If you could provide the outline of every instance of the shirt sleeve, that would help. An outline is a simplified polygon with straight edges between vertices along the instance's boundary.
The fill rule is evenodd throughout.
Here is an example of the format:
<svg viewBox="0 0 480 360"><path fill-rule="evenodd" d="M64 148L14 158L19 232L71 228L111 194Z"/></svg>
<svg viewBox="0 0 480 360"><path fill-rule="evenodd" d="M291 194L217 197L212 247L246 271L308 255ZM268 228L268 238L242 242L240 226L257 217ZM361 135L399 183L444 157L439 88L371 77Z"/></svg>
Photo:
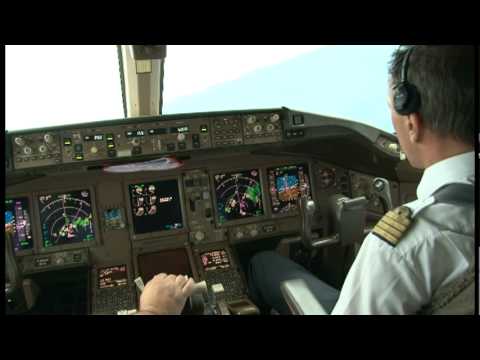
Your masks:
<svg viewBox="0 0 480 360"><path fill-rule="evenodd" d="M415 314L423 304L427 292L422 283L415 273L413 264L394 247L370 232L365 240L346 278L338 301L332 312L332 315L349 314Z"/></svg>

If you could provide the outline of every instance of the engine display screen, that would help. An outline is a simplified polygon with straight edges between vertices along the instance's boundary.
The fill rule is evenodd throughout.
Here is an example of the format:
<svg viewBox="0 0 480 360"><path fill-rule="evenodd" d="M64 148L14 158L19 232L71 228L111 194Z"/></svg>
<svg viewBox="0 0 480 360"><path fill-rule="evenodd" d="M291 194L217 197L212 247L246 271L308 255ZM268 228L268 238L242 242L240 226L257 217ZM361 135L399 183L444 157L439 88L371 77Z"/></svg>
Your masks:
<svg viewBox="0 0 480 360"><path fill-rule="evenodd" d="M309 174L308 173L308 166L304 164L300 165L296 165L282 166L268 169L268 174L269 188L271 200L272 214L281 214L288 213L297 209L297 200L300 195L306 194L310 197L311 195Z"/></svg>
<svg viewBox="0 0 480 360"><path fill-rule="evenodd" d="M217 174L214 177L218 219L220 224L224 223L228 221L260 216L264 215L264 211L262 201L262 193L260 181L259 169L257 169L243 171Z"/></svg>
<svg viewBox="0 0 480 360"><path fill-rule="evenodd" d="M56 193L39 196L38 200L40 212L40 219L42 230L43 245L45 248L60 245L66 245L76 243L94 241L95 237L93 221L93 216L91 198L89 190L81 190L64 193Z"/></svg>
<svg viewBox="0 0 480 360"><path fill-rule="evenodd" d="M203 267L205 271L212 271L212 270L228 268L230 267L230 263L228 255L226 250L221 249L219 250L215 250L202 253L200 255Z"/></svg>
<svg viewBox="0 0 480 360"><path fill-rule="evenodd" d="M5 200L5 224L13 229L13 233L12 238L14 251L28 250L33 248L33 241L29 205L28 198L14 198Z"/></svg>
<svg viewBox="0 0 480 360"><path fill-rule="evenodd" d="M128 283L128 278L127 269L126 265L117 265L119 266L114 266L98 269L98 288L101 289L116 287L122 286L126 286Z"/></svg>
<svg viewBox="0 0 480 360"><path fill-rule="evenodd" d="M177 179L168 180L153 182L134 184L129 185L129 189L134 229L135 234L141 234L168 230L181 229L184 227L182 217L181 203Z"/></svg>

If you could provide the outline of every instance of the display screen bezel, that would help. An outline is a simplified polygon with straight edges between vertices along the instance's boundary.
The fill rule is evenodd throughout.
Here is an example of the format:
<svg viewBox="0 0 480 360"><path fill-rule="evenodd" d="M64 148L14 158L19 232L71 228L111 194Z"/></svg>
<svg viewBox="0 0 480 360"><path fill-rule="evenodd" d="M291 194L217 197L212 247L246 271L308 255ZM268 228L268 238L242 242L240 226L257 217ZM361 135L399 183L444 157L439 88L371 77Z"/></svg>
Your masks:
<svg viewBox="0 0 480 360"><path fill-rule="evenodd" d="M38 253L48 253L74 249L87 248L97 246L101 243L101 235L99 229L99 225L98 212L96 208L96 196L94 187L90 185L84 186L77 186L69 188L54 188L48 191L38 191L33 194L34 203L36 214L36 220L39 234L38 247ZM94 240L78 242L71 244L55 245L48 247L44 247L42 228L40 213L39 197L47 195L72 192L77 191L81 191L84 190L88 190L90 194L92 216L92 220L94 231Z"/></svg>
<svg viewBox="0 0 480 360"><path fill-rule="evenodd" d="M188 233L188 224L186 220L186 215L184 203L184 198L183 185L182 187L180 176L171 176L165 177L151 176L149 177L143 177L129 178L124 180L124 193L127 211L127 215L129 226L128 226L131 239L135 241L139 240L148 239L159 237L166 237L179 234ZM179 191L181 213L182 215L182 222L183 226L181 229L163 230L141 234L137 234L134 232L132 206L130 196L130 191L129 186L141 183L150 183L164 181L168 181L170 180L176 180Z"/></svg>
<svg viewBox="0 0 480 360"><path fill-rule="evenodd" d="M246 167L230 168L218 169L210 170L210 180L212 185L213 199L214 203L212 204L214 209L215 218L215 222L218 227L228 227L243 224L247 224L256 222L261 221L267 219L269 214L268 209L265 205L266 204L265 200L266 198L265 194L264 177L264 168L260 166L255 166L251 167ZM215 176L224 173L242 172L256 170L257 170L259 174L258 176L260 184L261 192L261 196L263 208L263 215L259 216L253 216L246 218L242 219L230 220L220 223L219 218L216 187Z"/></svg>
<svg viewBox="0 0 480 360"><path fill-rule="evenodd" d="M288 211L288 212L284 213L274 213L273 208L273 200L272 196L270 192L268 174L269 176L269 170L289 166L296 166L303 165L307 168L309 181L310 181L310 199L315 199L314 188L312 169L310 162L306 161L299 161L297 162L292 162L285 164L272 165L265 168L265 176L267 183L268 196L269 210L272 218L280 218L296 216L300 213L298 209Z"/></svg>
<svg viewBox="0 0 480 360"><path fill-rule="evenodd" d="M119 264L115 265L110 265L98 267L96 269L96 277L95 281L96 287L99 290L105 290L121 288L128 287L130 283L129 273L127 264ZM106 287L104 288L100 287L100 273L102 270L109 269L113 267L120 267L122 266L126 267L125 268L125 272L126 284L122 285L115 285L111 287Z"/></svg>
<svg viewBox="0 0 480 360"><path fill-rule="evenodd" d="M16 193L12 194L5 194L5 200L11 200L20 198L27 199L30 214L30 221L32 237L32 248L23 250L14 251L15 256L21 256L30 255L34 254L36 250L38 245L39 233L37 230L37 214L35 210L35 206L32 195L29 193ZM14 249L14 245L12 243L12 249Z"/></svg>

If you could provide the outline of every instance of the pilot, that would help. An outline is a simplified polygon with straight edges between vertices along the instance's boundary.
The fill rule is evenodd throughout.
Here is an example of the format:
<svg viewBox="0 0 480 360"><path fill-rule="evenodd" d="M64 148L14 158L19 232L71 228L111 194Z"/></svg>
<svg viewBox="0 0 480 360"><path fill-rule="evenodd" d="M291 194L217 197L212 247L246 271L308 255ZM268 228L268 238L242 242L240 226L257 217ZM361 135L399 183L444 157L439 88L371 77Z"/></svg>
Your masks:
<svg viewBox="0 0 480 360"><path fill-rule="evenodd" d="M283 281L298 278L304 279L324 309L330 314L406 314L433 313L442 301L438 294L448 295L473 279L474 259L474 210L473 197L467 202L456 199L463 194L454 193L453 201L444 201L445 190L454 188L452 184L474 185L474 46L409 46L400 48L393 53L389 71L389 93L388 100L392 121L402 149L411 165L425 171L417 189L417 200L399 207L383 217L364 241L340 291L324 283L299 265L273 252L261 252L252 258L249 270L249 289L251 298L264 313L273 309L282 314L291 313L281 294L280 286Z"/></svg>

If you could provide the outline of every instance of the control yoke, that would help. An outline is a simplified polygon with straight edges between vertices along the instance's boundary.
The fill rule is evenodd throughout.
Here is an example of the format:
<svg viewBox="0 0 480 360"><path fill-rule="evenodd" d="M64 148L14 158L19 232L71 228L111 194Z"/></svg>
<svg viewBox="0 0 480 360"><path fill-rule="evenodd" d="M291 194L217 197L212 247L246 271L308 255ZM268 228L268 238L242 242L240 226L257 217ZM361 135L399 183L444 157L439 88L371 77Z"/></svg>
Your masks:
<svg viewBox="0 0 480 360"><path fill-rule="evenodd" d="M393 209L393 204L390 191L390 185L387 179L381 178L375 178L373 181L373 187L377 195L379 196L383 203L385 207L386 212L387 212Z"/></svg>
<svg viewBox="0 0 480 360"><path fill-rule="evenodd" d="M334 235L329 237L319 238L312 233L313 216L316 208L314 200L309 200L307 195L300 196L298 200L302 225L301 230L301 241L307 249L313 249L337 243L345 245L359 242L363 239L365 224L367 200L364 196L351 199L343 195L337 194L330 197L329 209L334 225Z"/></svg>

